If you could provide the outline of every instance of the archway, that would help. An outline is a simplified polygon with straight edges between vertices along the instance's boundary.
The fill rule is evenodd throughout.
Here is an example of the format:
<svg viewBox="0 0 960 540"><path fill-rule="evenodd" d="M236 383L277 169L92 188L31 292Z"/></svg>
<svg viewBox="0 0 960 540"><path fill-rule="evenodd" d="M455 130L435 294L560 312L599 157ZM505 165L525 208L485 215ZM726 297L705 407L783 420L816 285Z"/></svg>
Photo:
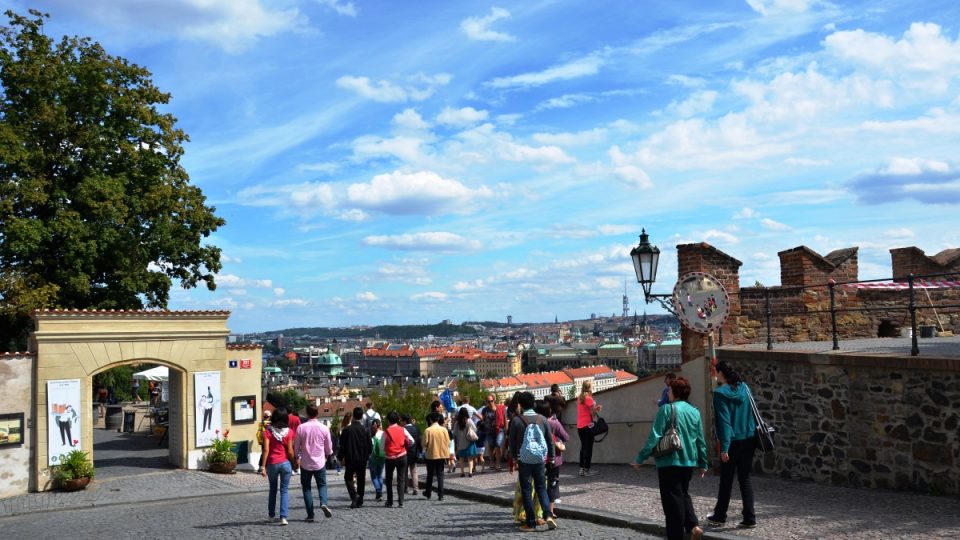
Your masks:
<svg viewBox="0 0 960 540"><path fill-rule="evenodd" d="M90 452L95 464L97 459L92 447L95 404L93 396L93 375L120 365L148 362L170 367L168 428L169 462L180 468L196 469L203 466L205 447L209 445L209 434L197 437L197 397L194 391L195 379L212 376L218 391L216 423L232 430L231 440L241 441L254 439L256 428L253 418L245 420L250 411L242 409L259 392L262 361L258 346L226 347L228 311L129 311L45 310L34 313L36 331L32 337L35 354L34 373L31 490L50 489L50 469L62 452L75 446ZM67 425L67 434L61 426L58 433L50 432L60 425L62 414Z"/></svg>

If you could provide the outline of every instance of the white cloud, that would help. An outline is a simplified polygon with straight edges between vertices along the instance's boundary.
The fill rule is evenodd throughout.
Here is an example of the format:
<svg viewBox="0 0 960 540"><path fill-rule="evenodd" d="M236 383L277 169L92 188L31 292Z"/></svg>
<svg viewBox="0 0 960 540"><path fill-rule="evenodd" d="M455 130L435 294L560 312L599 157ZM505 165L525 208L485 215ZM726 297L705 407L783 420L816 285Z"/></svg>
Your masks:
<svg viewBox="0 0 960 540"><path fill-rule="evenodd" d="M787 225L768 218L764 218L761 220L761 224L765 229L773 231L788 231L792 229Z"/></svg>
<svg viewBox="0 0 960 540"><path fill-rule="evenodd" d="M270 305L273 307L304 307L310 305L310 301L300 298L291 298L289 299L282 299L274 301Z"/></svg>
<svg viewBox="0 0 960 540"><path fill-rule="evenodd" d="M497 7L493 7L489 15L482 17L469 17L461 22L460 27L461 31L471 40L476 41L502 41L500 42L514 41L515 37L509 34L492 30L490 26L495 22L502 19L506 19L510 17L510 13L505 9Z"/></svg>
<svg viewBox="0 0 960 540"><path fill-rule="evenodd" d="M244 261L238 257L231 256L225 253L221 253L220 259L222 263L226 264L229 263L240 264Z"/></svg>
<svg viewBox="0 0 960 540"><path fill-rule="evenodd" d="M482 279L477 279L472 281L458 281L453 285L453 289L459 292L462 292L474 290L482 288L485 286L485 281Z"/></svg>
<svg viewBox="0 0 960 540"><path fill-rule="evenodd" d="M860 202L868 204L879 204L889 202L898 202L909 199L928 204L960 204L960 166L942 160L919 158L906 158L898 157L892 159L886 166L873 173L862 175L848 182L847 187L851 193L855 195Z"/></svg>
<svg viewBox="0 0 960 540"><path fill-rule="evenodd" d="M804 167L815 166L824 166L830 164L830 160L821 160L806 158L800 158L792 157L784 160L784 164L792 166Z"/></svg>
<svg viewBox="0 0 960 540"><path fill-rule="evenodd" d="M508 133L497 131L492 124L487 123L457 134L457 138L466 143L467 147L459 149L475 160L492 161L504 160L518 162L533 162L548 165L568 164L576 161L559 147L550 145L535 147L515 142L512 136Z"/></svg>
<svg viewBox="0 0 960 540"><path fill-rule="evenodd" d="M744 207L739 211L734 214L734 219L751 218L755 216L755 212L752 208Z"/></svg>
<svg viewBox="0 0 960 540"><path fill-rule="evenodd" d="M488 116L488 112L484 110L477 110L471 107L467 107L455 109L446 106L436 118L436 121L441 124L453 126L464 127L486 120Z"/></svg>
<svg viewBox="0 0 960 540"><path fill-rule="evenodd" d="M718 95L717 91L708 90L695 92L682 102L673 102L668 105L666 112L682 118L686 118L708 112L712 109Z"/></svg>
<svg viewBox="0 0 960 540"><path fill-rule="evenodd" d="M450 83L451 76L447 74L439 74L431 76L420 74L410 78L407 84L401 85L385 80L380 80L374 83L367 77L359 76L343 76L337 79L336 84L340 87L354 92L365 98L380 102L393 103L412 101L422 101L432 96L439 87Z"/></svg>
<svg viewBox="0 0 960 540"><path fill-rule="evenodd" d="M433 281L427 274L421 263L410 261L404 261L399 264L384 264L378 268L377 273L379 279L409 283L420 285L428 285Z"/></svg>
<svg viewBox="0 0 960 540"><path fill-rule="evenodd" d="M882 236L895 240L901 240L905 239L914 238L915 234L913 230L904 227L904 228L891 229L884 232Z"/></svg>
<svg viewBox="0 0 960 540"><path fill-rule="evenodd" d="M272 288L272 281L269 279L245 279L233 274L221 274L216 276L215 280L218 285L223 287L232 289L245 288Z"/></svg>
<svg viewBox="0 0 960 540"><path fill-rule="evenodd" d="M327 175L334 173L339 169L339 165L337 163L327 162L323 162L319 163L306 163L297 165L297 171L317 173Z"/></svg>
<svg viewBox="0 0 960 540"><path fill-rule="evenodd" d="M604 128L592 128L594 129L572 133L568 132L564 133L534 133L531 138L536 142L542 144L562 146L580 146L601 143L607 138L607 130Z"/></svg>
<svg viewBox="0 0 960 540"><path fill-rule="evenodd" d="M605 225L600 225L597 230L603 235L619 235L636 232L636 225L626 225L609 224Z"/></svg>
<svg viewBox="0 0 960 540"><path fill-rule="evenodd" d="M821 3L821 0L746 0L746 3L756 12L766 16L778 14L801 13L807 11L810 7Z"/></svg>
<svg viewBox="0 0 960 540"><path fill-rule="evenodd" d="M330 184L325 183L308 182L304 183L273 186L258 185L249 187L242 190L237 194L237 198L241 204L257 207L278 207L294 211L302 215L311 215L333 206L336 201L336 197Z"/></svg>
<svg viewBox="0 0 960 540"><path fill-rule="evenodd" d="M653 182L645 170L634 162L631 156L628 156L622 152L618 146L614 146L608 151L612 164L612 169L615 175L627 183L642 189L649 189L653 187Z"/></svg>
<svg viewBox="0 0 960 540"><path fill-rule="evenodd" d="M702 234L703 240L717 240L728 243L733 244L739 243L739 239L732 234L714 229L711 229Z"/></svg>
<svg viewBox="0 0 960 540"><path fill-rule="evenodd" d="M416 110L411 108L407 108L393 116L392 121L393 125L403 130L420 131L428 129L431 125L426 122Z"/></svg>
<svg viewBox="0 0 960 540"><path fill-rule="evenodd" d="M347 189L347 199L350 204L358 208L399 215L414 214L468 213L476 209L478 200L486 199L492 197L493 193L486 185L473 190L456 180L448 179L430 171L423 171L411 173L397 171L392 173L377 175L368 183L351 184Z"/></svg>
<svg viewBox="0 0 960 540"><path fill-rule="evenodd" d="M536 72L530 72L517 75L496 78L486 83L485 86L501 89L538 87L553 82L578 78L597 74L604 62L600 57L592 55Z"/></svg>
<svg viewBox="0 0 960 540"><path fill-rule="evenodd" d="M340 0L315 0L320 4L332 10L341 15L355 17L358 15L358 11L355 5L350 1L344 2Z"/></svg>
<svg viewBox="0 0 960 540"><path fill-rule="evenodd" d="M441 292L432 291L428 292L414 294L409 297L413 301L444 301L448 299L448 294Z"/></svg>
<svg viewBox="0 0 960 540"><path fill-rule="evenodd" d="M359 162L369 158L376 158L393 156L403 161L413 163L424 163L428 160L424 148L426 140L420 136L410 135L403 135L391 138L384 138L369 135L359 137L352 142L354 154L353 158Z"/></svg>
<svg viewBox="0 0 960 540"><path fill-rule="evenodd" d="M372 292L368 291L365 292L357 293L356 297L358 300L371 302L379 300L378 296Z"/></svg>
<svg viewBox="0 0 960 540"><path fill-rule="evenodd" d="M273 289L273 292L276 297L280 297L284 296L286 292L284 288L277 287Z"/></svg>
<svg viewBox="0 0 960 540"><path fill-rule="evenodd" d="M368 236L363 239L363 243L369 246L383 247L404 250L436 251L447 252L474 251L483 247L479 241L465 238L459 235L448 232L423 232L394 235L378 235Z"/></svg>

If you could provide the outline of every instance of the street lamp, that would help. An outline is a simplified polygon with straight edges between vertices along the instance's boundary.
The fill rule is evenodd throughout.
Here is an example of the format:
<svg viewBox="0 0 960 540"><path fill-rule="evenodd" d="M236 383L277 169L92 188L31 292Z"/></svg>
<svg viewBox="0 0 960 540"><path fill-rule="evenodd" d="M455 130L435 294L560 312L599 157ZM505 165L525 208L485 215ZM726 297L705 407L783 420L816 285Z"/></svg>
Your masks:
<svg viewBox="0 0 960 540"><path fill-rule="evenodd" d="M644 299L646 303L651 303L655 300L660 303L662 307L675 316L677 315L672 304L664 299L672 298L672 294L655 294L650 291L655 281L658 268L660 252L658 247L650 244L648 235L643 228L638 246L632 249L630 253L638 281L641 285L644 293Z"/></svg>

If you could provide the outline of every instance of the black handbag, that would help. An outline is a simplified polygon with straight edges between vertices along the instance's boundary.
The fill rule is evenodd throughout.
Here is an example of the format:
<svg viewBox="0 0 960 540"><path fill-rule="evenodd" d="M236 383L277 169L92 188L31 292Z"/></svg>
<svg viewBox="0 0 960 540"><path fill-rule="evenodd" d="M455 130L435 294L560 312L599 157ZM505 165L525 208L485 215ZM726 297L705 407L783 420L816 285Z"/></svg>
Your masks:
<svg viewBox="0 0 960 540"><path fill-rule="evenodd" d="M609 433L609 428L607 423L601 416L597 416L591 427L591 434L593 437L595 442L602 442Z"/></svg>
<svg viewBox="0 0 960 540"><path fill-rule="evenodd" d="M669 426L661 437L652 453L653 458L657 458L671 454L682 450L682 443L676 428L676 412L675 405L671 404L671 422Z"/></svg>
<svg viewBox="0 0 960 540"><path fill-rule="evenodd" d="M752 394L748 391L749 400L756 425L754 440L756 448L763 452L773 451L775 447L774 435L776 431L776 428L767 424L760 414Z"/></svg>

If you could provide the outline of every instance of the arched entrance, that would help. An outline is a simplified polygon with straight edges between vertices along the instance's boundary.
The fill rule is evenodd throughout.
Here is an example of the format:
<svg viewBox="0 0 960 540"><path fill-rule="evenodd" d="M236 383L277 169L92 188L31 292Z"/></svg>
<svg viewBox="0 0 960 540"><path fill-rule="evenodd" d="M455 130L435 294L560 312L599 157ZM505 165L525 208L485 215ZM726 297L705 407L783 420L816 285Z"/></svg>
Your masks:
<svg viewBox="0 0 960 540"><path fill-rule="evenodd" d="M227 348L227 311L129 311L45 310L34 313L36 331L32 338L35 353L32 446L31 490L50 489L50 468L62 451L77 447L90 452L95 464L97 457L92 447L95 404L93 396L93 375L119 365L148 362L169 367L169 462L177 467L192 469L201 467L209 433L198 446L197 414L199 401L194 390L195 380L205 375L212 376L217 393L217 424L232 430L230 438L236 441L253 440L257 424L244 419L250 411L243 411L243 421L233 408L249 400L237 400L259 394L262 362L258 347Z"/></svg>

